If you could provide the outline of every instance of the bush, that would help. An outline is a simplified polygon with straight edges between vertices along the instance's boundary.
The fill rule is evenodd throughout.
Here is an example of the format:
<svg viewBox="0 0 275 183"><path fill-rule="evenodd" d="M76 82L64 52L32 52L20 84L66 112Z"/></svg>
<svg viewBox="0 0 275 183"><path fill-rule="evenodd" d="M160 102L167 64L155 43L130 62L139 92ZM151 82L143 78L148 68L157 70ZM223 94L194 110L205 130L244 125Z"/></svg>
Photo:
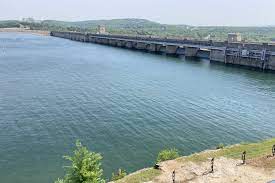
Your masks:
<svg viewBox="0 0 275 183"><path fill-rule="evenodd" d="M178 158L179 156L178 150L174 148L175 149L167 149L163 150L160 152L159 153L157 159L157 163L168 160L170 160Z"/></svg>
<svg viewBox="0 0 275 183"><path fill-rule="evenodd" d="M226 146L225 145L221 143L215 148L218 149L222 149Z"/></svg>
<svg viewBox="0 0 275 183"><path fill-rule="evenodd" d="M114 173L112 173L112 177L111 180L114 181L124 178L127 174L125 170L121 169L120 168L116 174Z"/></svg>
<svg viewBox="0 0 275 183"><path fill-rule="evenodd" d="M104 183L106 182L102 179L103 171L101 168L101 163L102 157L99 153L91 152L78 141L76 143L76 151L75 149L74 154L72 157L68 156L63 157L71 162L71 166L66 167L67 169L64 179L59 179L54 183Z"/></svg>

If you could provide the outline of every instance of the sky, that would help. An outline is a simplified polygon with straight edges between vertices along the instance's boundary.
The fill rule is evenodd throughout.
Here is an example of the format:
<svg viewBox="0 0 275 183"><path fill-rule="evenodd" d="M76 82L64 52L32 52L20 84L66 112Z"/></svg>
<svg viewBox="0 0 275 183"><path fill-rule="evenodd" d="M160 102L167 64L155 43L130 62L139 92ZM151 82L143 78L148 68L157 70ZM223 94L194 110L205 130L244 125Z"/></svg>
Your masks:
<svg viewBox="0 0 275 183"><path fill-rule="evenodd" d="M72 21L106 19L129 18L140 18L155 21L160 23L171 24L204 25L217 25L240 26L252 26L275 25L275 0L0 0L0 20L15 19L17 20L28 17L32 17L36 19L50 19Z"/></svg>

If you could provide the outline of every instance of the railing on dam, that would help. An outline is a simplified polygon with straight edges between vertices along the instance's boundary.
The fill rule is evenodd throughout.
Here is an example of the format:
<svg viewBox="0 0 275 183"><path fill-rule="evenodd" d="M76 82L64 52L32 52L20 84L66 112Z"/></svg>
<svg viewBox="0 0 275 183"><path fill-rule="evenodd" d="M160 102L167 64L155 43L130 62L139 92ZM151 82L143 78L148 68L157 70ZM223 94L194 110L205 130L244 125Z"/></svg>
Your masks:
<svg viewBox="0 0 275 183"><path fill-rule="evenodd" d="M275 70L275 44L259 43L233 43L213 41L209 41L191 40L183 39L165 38L149 36L138 36L120 35L100 34L96 34L73 32L51 32L52 36L64 38L77 41L95 43L124 48L133 49L152 52L157 53L162 53L172 55L181 55L191 57L207 57L212 61L219 62L227 64L244 66L256 68L264 70Z"/></svg>

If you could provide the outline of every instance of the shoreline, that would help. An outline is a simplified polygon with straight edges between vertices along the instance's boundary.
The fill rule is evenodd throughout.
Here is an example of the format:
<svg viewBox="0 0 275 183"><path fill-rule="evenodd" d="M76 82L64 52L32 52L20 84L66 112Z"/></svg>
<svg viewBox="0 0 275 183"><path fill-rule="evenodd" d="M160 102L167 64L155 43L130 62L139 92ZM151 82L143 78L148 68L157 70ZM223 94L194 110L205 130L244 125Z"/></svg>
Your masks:
<svg viewBox="0 0 275 183"><path fill-rule="evenodd" d="M25 29L19 28L0 28L0 33L24 33L33 34L45 36L50 36L50 31L36 30Z"/></svg>
<svg viewBox="0 0 275 183"><path fill-rule="evenodd" d="M275 156L272 156L272 146L275 145L275 138L271 138L252 143L243 143L232 145L219 149L210 149L206 150L186 156L182 156L176 159L166 161L159 163L159 169L149 168L141 169L131 173L123 178L109 183L126 183L130 182L135 183L142 182L159 183L172 181L171 176L174 169L176 172L176 182L225 182L233 182L231 181L240 182L266 182L275 180ZM214 172L209 172L210 164L210 159L215 158ZM247 153L246 163L242 164L241 156L245 150ZM257 180L254 179L258 176Z"/></svg>

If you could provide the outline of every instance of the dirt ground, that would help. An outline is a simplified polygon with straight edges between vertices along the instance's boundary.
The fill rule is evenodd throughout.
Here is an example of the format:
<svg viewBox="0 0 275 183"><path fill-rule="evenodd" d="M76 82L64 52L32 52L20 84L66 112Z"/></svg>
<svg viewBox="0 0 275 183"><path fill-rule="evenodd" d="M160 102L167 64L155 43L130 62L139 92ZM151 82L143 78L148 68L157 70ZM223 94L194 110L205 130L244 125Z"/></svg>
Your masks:
<svg viewBox="0 0 275 183"><path fill-rule="evenodd" d="M167 183L172 182L172 173L175 169L175 183L186 183L184 182L192 183L242 183L266 183L272 180L275 180L275 157L264 157L248 161L244 166L241 160L235 160L222 157L214 160L214 171L215 172L211 173L211 159L207 162L197 163L189 162L183 163L177 160L173 160L161 163L161 168L162 174L154 179L151 183Z"/></svg>

